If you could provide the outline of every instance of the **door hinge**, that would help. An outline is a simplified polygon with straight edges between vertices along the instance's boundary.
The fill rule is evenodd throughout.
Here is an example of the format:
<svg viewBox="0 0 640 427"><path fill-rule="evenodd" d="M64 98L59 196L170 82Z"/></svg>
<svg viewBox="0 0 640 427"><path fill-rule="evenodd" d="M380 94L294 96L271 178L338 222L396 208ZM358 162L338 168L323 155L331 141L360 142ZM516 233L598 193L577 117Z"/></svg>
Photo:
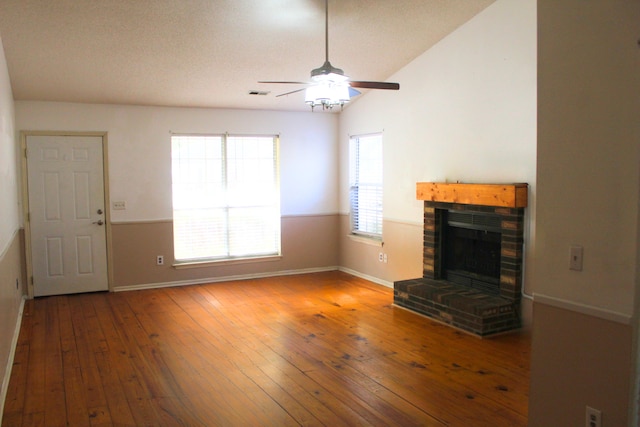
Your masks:
<svg viewBox="0 0 640 427"><path fill-rule="evenodd" d="M34 285L34 277L32 276L30 276L30 279L31 285Z"/></svg>
<svg viewBox="0 0 640 427"><path fill-rule="evenodd" d="M28 156L28 150L25 146L24 151L24 157L27 158Z"/></svg>

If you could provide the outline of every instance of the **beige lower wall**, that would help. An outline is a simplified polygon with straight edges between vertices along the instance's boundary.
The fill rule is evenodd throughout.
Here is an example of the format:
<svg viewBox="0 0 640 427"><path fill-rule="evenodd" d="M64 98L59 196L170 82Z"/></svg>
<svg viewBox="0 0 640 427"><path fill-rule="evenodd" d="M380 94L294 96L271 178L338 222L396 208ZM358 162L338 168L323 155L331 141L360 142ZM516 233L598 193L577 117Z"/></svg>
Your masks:
<svg viewBox="0 0 640 427"><path fill-rule="evenodd" d="M2 388L0 398L0 408L2 408L10 372L7 368L10 356L13 350L14 338L19 319L22 297L24 288L22 254L21 233L16 233L12 241L4 253L0 255L0 377L2 380ZM0 409L0 419L2 412Z"/></svg>
<svg viewBox="0 0 640 427"><path fill-rule="evenodd" d="M422 263L423 233L421 224L412 224L387 220L383 220L383 245L373 244L363 241L365 239L355 239L351 238L349 215L344 214L340 216L340 229L339 233L340 245L340 256L339 263L341 267L387 282L388 285L395 281L422 277ZM380 252L387 255L387 263L378 261Z"/></svg>
<svg viewBox="0 0 640 427"><path fill-rule="evenodd" d="M279 260L233 264L222 264L213 266L183 269L173 268L173 230L171 221L153 222L117 223L111 225L113 274L112 288L116 290L123 287L145 286L231 277L328 268L335 268L338 264L338 215L314 215L310 216L293 216L283 217L281 225L282 256ZM164 255L165 265L156 266L156 255Z"/></svg>
<svg viewBox="0 0 640 427"><path fill-rule="evenodd" d="M531 386L529 412L529 427L564 426L585 426L585 413L587 405L602 411L602 426L628 426L628 420L632 373L632 325L613 321L567 309L553 306L533 301L533 334L531 366Z"/></svg>

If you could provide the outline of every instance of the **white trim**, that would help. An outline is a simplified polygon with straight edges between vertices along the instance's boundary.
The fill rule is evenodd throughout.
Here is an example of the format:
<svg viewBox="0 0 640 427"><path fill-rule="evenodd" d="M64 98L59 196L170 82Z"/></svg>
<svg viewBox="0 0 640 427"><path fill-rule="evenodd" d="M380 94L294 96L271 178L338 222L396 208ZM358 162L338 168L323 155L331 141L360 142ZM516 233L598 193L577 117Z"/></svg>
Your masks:
<svg viewBox="0 0 640 427"><path fill-rule="evenodd" d="M393 283L382 279L367 275L345 267L338 267L338 270L352 275L372 282L393 289Z"/></svg>
<svg viewBox="0 0 640 427"><path fill-rule="evenodd" d="M174 219L156 219L154 220L140 220L118 221L111 221L112 226L113 225L117 225L138 224L146 224L167 223L172 223Z"/></svg>
<svg viewBox="0 0 640 427"><path fill-rule="evenodd" d="M413 226L421 228L424 226L423 222L407 220L395 218L391 218L383 217L382 222L383 220L383 224L386 222L398 224L402 225ZM342 216L346 216L346 217L350 216L350 212L338 212L337 215Z"/></svg>
<svg viewBox="0 0 640 427"><path fill-rule="evenodd" d="M319 213L311 213L289 214L281 214L281 219L294 218L314 217L335 216L339 216L339 213L335 212L321 213L323 212Z"/></svg>
<svg viewBox="0 0 640 427"><path fill-rule="evenodd" d="M174 219L170 218L164 219L150 219L128 220L112 220L110 224L114 225L141 224L168 223L172 223ZM314 217L321 217L338 216L342 214L335 212L324 213L319 213L295 214L280 214L281 219L297 218Z"/></svg>
<svg viewBox="0 0 640 427"><path fill-rule="evenodd" d="M23 296L19 307L16 324L13 337L11 344L10 351L0 392L0 421L2 421L5 402L14 361L16 349L20 331L26 297L27 296Z"/></svg>
<svg viewBox="0 0 640 427"><path fill-rule="evenodd" d="M422 222L413 221L405 220L390 218L383 218L383 222L387 222L392 223L409 226L414 226L422 229L424 227L424 223Z"/></svg>
<svg viewBox="0 0 640 427"><path fill-rule="evenodd" d="M15 230L14 231L6 246L4 247L0 253L0 260L2 260L6 255L10 248L13 244L20 230L20 227Z"/></svg>
<svg viewBox="0 0 640 427"><path fill-rule="evenodd" d="M583 314L626 325L631 325L632 317L629 315L589 305L540 294L534 293L533 298L534 303L543 304L558 308L572 311Z"/></svg>
<svg viewBox="0 0 640 427"><path fill-rule="evenodd" d="M194 280L190 280L167 282L153 283L115 287L112 291L117 292L140 290L193 285L214 283L252 279L280 276L304 274L320 272L333 271L340 269L336 266L330 266L328 267L314 268L268 272L260 273L206 278Z"/></svg>

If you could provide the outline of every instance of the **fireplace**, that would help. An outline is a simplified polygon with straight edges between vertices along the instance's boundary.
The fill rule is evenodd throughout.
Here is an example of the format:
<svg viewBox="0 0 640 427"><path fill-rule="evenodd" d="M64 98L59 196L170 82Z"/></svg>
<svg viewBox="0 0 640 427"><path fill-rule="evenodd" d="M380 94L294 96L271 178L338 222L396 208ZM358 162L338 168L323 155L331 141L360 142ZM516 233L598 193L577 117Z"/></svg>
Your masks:
<svg viewBox="0 0 640 427"><path fill-rule="evenodd" d="M446 220L444 224L442 246L444 267L443 279L465 286L476 289L480 289L489 294L499 295L500 285L501 237L500 216L483 213L466 212L447 210L446 215Z"/></svg>
<svg viewBox="0 0 640 427"><path fill-rule="evenodd" d="M492 184L461 184L417 183L417 195L424 205L423 278L394 282L394 304L415 311L477 335L484 336L515 329L520 327L520 302L522 283L524 212L527 202L527 184L500 185Z"/></svg>

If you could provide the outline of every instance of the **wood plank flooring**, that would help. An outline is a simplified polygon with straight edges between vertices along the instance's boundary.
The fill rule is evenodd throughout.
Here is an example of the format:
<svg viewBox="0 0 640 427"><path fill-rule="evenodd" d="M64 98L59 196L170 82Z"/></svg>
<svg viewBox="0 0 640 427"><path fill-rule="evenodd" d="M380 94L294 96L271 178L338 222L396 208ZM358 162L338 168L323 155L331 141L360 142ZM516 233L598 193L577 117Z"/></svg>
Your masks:
<svg viewBox="0 0 640 427"><path fill-rule="evenodd" d="M528 407L530 335L522 331L481 340L392 305L392 290L341 272L328 272L313 274L118 293L100 293L39 298L27 301L5 404L2 426L327 426L525 426Z"/></svg>

